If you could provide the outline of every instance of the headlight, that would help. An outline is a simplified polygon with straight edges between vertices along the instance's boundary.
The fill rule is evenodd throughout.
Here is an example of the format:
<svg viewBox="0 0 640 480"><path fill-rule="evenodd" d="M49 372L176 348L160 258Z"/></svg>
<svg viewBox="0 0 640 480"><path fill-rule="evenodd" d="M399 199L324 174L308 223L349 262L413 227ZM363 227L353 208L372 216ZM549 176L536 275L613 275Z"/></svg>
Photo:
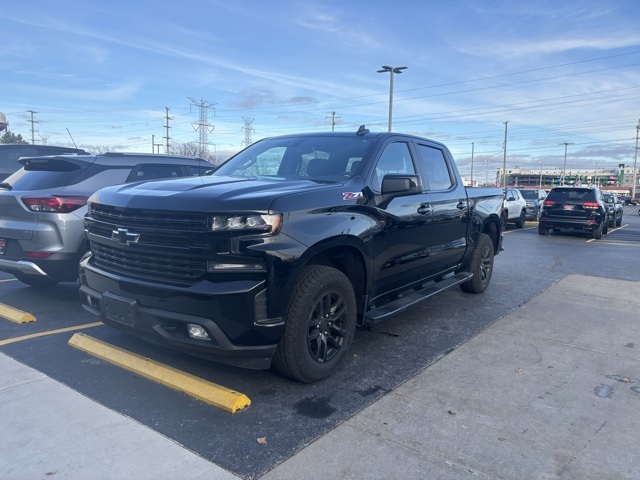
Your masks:
<svg viewBox="0 0 640 480"><path fill-rule="evenodd" d="M282 214L272 214L266 215L256 214L254 215L238 215L222 216L224 215L210 217L210 227L212 231L240 231L238 230L273 234L278 232L282 224Z"/></svg>

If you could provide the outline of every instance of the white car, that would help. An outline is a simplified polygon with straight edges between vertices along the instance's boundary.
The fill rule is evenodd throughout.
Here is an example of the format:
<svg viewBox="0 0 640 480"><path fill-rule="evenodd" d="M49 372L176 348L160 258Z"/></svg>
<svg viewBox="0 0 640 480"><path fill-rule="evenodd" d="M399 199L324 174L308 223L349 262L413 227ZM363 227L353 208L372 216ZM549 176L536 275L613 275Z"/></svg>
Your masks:
<svg viewBox="0 0 640 480"><path fill-rule="evenodd" d="M522 228L524 227L526 212L526 202L517 188L505 188L504 212L504 220L505 224L514 222L517 228Z"/></svg>

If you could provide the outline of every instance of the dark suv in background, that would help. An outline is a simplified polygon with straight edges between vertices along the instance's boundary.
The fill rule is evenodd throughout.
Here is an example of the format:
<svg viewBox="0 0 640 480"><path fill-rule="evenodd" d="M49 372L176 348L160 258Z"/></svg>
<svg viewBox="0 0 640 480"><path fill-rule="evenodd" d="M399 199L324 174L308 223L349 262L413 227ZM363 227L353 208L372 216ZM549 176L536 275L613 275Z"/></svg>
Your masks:
<svg viewBox="0 0 640 480"><path fill-rule="evenodd" d="M17 144L0 144L0 181L4 180L10 175L18 170L23 166L17 161L23 157L48 156L66 154L86 154L87 152L81 149L49 145Z"/></svg>
<svg viewBox="0 0 640 480"><path fill-rule="evenodd" d="M590 232L594 238L598 239L608 232L608 209L603 199L603 195L599 188L592 187L554 187L549 193L543 204L543 208L539 220L538 229L540 235L547 235L550 229L557 231L564 229L580 230Z"/></svg>
<svg viewBox="0 0 640 480"><path fill-rule="evenodd" d="M83 220L87 210L87 199L94 192L106 186L149 180L203 175L214 169L214 165L200 158L164 155L108 153L99 155L69 155L23 158L19 161L24 167L0 183L0 270L13 274L20 281L29 285L51 284L63 281L75 281L78 276L78 261L89 248L84 236ZM108 235L119 235L117 230Z"/></svg>
<svg viewBox="0 0 640 480"><path fill-rule="evenodd" d="M603 193L603 199L608 209L609 223L609 227L617 227L621 226L622 222L623 210L623 204L615 194L609 193Z"/></svg>

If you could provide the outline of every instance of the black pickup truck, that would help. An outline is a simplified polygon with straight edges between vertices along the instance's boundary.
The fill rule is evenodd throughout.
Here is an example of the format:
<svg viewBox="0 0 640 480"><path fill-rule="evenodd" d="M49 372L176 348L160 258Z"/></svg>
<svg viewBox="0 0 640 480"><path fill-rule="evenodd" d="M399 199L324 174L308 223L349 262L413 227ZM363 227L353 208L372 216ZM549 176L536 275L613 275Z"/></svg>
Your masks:
<svg viewBox="0 0 640 480"><path fill-rule="evenodd" d="M502 249L502 190L489 188L466 188L445 145L415 136L390 133L371 133L363 126L355 133L298 134L264 139L241 151L208 176L125 185L102 189L91 197L84 227L92 250L80 261L80 294L83 306L107 324L153 342L232 365L261 369L273 365L282 375L305 382L314 382L333 373L349 349L357 325L365 327L449 287L459 285L464 292L482 293L490 282L495 255Z"/></svg>

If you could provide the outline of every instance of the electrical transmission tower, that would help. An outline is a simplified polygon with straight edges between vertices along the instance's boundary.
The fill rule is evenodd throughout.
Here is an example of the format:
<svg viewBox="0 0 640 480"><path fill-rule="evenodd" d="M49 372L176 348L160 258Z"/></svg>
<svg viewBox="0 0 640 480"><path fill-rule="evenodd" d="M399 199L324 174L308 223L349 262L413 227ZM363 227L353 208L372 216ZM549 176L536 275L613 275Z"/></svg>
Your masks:
<svg viewBox="0 0 640 480"><path fill-rule="evenodd" d="M34 136L35 132L38 132L34 128L35 123L40 123L34 120L34 114L40 113L32 110L29 110L26 112L31 114L30 124L31 122L31 144L35 144L35 140Z"/></svg>
<svg viewBox="0 0 640 480"><path fill-rule="evenodd" d="M199 156L204 157L208 152L208 134L212 132L215 127L208 123L208 109L213 107L215 117L215 109L214 107L215 103L204 101L201 97L200 101L188 96L192 106L197 106L199 109L199 121L192 123L194 130L199 132Z"/></svg>
<svg viewBox="0 0 640 480"><path fill-rule="evenodd" d="M251 135L253 130L251 126L254 119L252 118L246 117L242 117L245 123L244 127L243 128L245 135L244 146L247 147L252 144L252 139Z"/></svg>

